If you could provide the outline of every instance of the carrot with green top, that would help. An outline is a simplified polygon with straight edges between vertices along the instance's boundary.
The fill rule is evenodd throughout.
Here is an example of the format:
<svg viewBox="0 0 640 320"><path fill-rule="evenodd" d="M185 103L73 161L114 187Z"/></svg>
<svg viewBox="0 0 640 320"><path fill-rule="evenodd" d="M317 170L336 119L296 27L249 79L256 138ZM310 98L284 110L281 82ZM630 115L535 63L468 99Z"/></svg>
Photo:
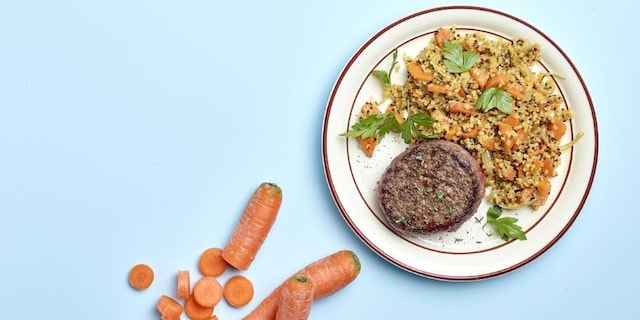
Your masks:
<svg viewBox="0 0 640 320"><path fill-rule="evenodd" d="M282 201L282 191L280 187L273 183L264 182L254 192L250 198L239 221L228 242L222 250L222 257L228 264L239 270L247 270L255 258L257 253L265 240L275 221Z"/></svg>
<svg viewBox="0 0 640 320"><path fill-rule="evenodd" d="M292 277L287 280L281 294L276 315L276 320L304 320L308 319L311 309L313 303L314 293L313 283L311 281L306 275L300 274Z"/></svg>
<svg viewBox="0 0 640 320"><path fill-rule="evenodd" d="M354 280L360 272L361 266L358 257L354 252L347 250L341 250L318 260L310 264L295 274L304 274L310 279L314 287L314 301L330 295L338 291L346 286ZM271 320L275 319L281 295L286 283L285 282L273 290L250 314L243 318L243 320Z"/></svg>

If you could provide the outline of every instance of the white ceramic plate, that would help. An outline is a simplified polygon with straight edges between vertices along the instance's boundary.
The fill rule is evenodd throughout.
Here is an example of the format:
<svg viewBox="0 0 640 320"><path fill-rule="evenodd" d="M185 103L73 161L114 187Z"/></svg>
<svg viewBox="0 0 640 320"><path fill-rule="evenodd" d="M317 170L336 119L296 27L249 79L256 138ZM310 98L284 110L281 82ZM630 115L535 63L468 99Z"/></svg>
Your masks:
<svg viewBox="0 0 640 320"><path fill-rule="evenodd" d="M322 137L322 152L326 177L330 190L339 210L347 223L359 238L375 252L396 266L419 275L440 280L463 281L486 279L512 271L535 259L553 245L566 232L578 215L588 195L595 172L598 152L598 137L595 111L586 86L576 68L562 49L540 30L526 22L509 14L485 8L465 6L450 6L421 11L394 22L376 34L357 51L344 68L334 86L325 113ZM492 37L527 38L540 44L543 57L535 67L561 74L566 78L555 80L567 106L573 110L575 116L565 137L566 141L572 140L579 132L585 133L577 145L563 153L557 177L552 180L552 193L546 205L537 211L522 209L507 214L517 217L529 240L504 242L488 228L471 217L457 232L443 232L427 237L410 237L397 234L387 226L379 208L375 191L378 179L392 159L407 147L400 138L391 134L384 138L371 159L366 157L355 140L339 136L355 123L362 104L372 98L382 101L382 88L378 79L374 79L371 74L374 69L387 69L391 62L393 50L398 49L400 58L404 54L414 56L426 45L438 28L453 25L461 32L474 31L484 32ZM402 81L406 76L405 64L401 63L400 71L392 75L392 82ZM484 201L475 216L480 220L484 217L489 204Z"/></svg>

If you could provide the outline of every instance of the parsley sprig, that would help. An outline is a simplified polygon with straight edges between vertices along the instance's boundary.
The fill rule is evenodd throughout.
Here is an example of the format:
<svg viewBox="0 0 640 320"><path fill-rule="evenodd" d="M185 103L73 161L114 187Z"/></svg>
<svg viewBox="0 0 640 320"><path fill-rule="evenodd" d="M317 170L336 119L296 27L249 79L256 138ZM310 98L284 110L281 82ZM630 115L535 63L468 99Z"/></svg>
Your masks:
<svg viewBox="0 0 640 320"><path fill-rule="evenodd" d="M483 226L483 228L487 224L491 224L496 230L502 239L506 241L513 239L526 240L527 238L525 233L523 232L522 227L516 224L519 219L512 217L501 217L502 212L502 208L498 205L494 205L488 209L487 214L487 220Z"/></svg>
<svg viewBox="0 0 640 320"><path fill-rule="evenodd" d="M514 100L512 96L507 92L496 87L491 87L484 90L475 105L476 109L486 112L492 109L496 108L504 113L509 114L513 111L514 107Z"/></svg>
<svg viewBox="0 0 640 320"><path fill-rule="evenodd" d="M419 126L429 127L433 124L434 120L423 112L419 112L412 114L409 111L409 104L406 105L408 117L400 124L397 120L394 113L384 113L375 115L371 115L353 124L347 132L340 135L353 138L359 137L364 138L375 137L378 142L389 132L399 132L404 142L410 144L414 138L435 138L439 136L420 129Z"/></svg>
<svg viewBox="0 0 640 320"><path fill-rule="evenodd" d="M427 138L433 138L438 137L426 131L418 129L418 126L430 127L433 124L434 120L423 112L418 112L414 114L410 114L408 111L408 117L403 123L399 125L399 129L401 136L405 143L410 144L415 137ZM407 111L409 108L408 103L407 105Z"/></svg>
<svg viewBox="0 0 640 320"><path fill-rule="evenodd" d="M376 137L378 141L382 139L389 132L397 130L399 125L393 113L385 113L381 114L371 115L354 124L349 131L341 134L343 136L354 138L359 137L363 138Z"/></svg>
<svg viewBox="0 0 640 320"><path fill-rule="evenodd" d="M392 56L392 62L391 66L388 71L382 70L375 70L373 71L373 75L379 78L383 83L384 87L389 87L391 84L391 79L390 79L392 71L398 62L397 58L398 54L398 50L396 49L395 49Z"/></svg>
<svg viewBox="0 0 640 320"><path fill-rule="evenodd" d="M455 73L462 73L468 71L475 63L479 59L479 55L472 51L463 50L462 45L454 43L450 41L445 41L444 46L444 50L443 54L444 60L443 62L446 67L448 72Z"/></svg>

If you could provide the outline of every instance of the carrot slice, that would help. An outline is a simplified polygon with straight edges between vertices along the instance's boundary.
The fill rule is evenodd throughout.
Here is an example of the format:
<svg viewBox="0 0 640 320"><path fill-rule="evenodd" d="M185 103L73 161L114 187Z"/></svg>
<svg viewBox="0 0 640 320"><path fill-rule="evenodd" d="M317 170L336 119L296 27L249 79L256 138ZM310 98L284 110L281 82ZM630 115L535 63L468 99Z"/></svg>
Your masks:
<svg viewBox="0 0 640 320"><path fill-rule="evenodd" d="M318 260L308 265L295 274L304 274L312 280L314 287L314 301L332 294L338 291L346 286L354 280L360 272L361 266L358 258L356 254L349 250L341 250ZM279 302L285 282L272 291L250 314L243 318L243 320L274 319L277 311Z"/></svg>
<svg viewBox="0 0 640 320"><path fill-rule="evenodd" d="M187 299L190 295L190 276L189 271L183 270L185 271L178 271L177 280L177 297L180 299Z"/></svg>
<svg viewBox="0 0 640 320"><path fill-rule="evenodd" d="M183 308L181 304L172 298L165 295L162 295L156 304L156 308L160 313L163 317L170 318L174 318L179 319L179 318L183 311Z"/></svg>
<svg viewBox="0 0 640 320"><path fill-rule="evenodd" d="M210 248L205 250L200 257L198 265L200 272L205 276L210 276L215 277L223 274L227 267L227 263L222 257L222 249L218 248Z"/></svg>
<svg viewBox="0 0 640 320"><path fill-rule="evenodd" d="M197 320L210 319L214 310L214 307L208 307L202 306L196 302L194 297L191 294L185 301L185 307L184 305L185 312L190 319Z"/></svg>
<svg viewBox="0 0 640 320"><path fill-rule="evenodd" d="M153 269L149 266L145 264L137 264L130 270L128 278L130 284L134 289L139 290L143 290L148 288L152 283L154 279L154 274Z"/></svg>
<svg viewBox="0 0 640 320"><path fill-rule="evenodd" d="M246 305L252 300L254 293L254 289L253 284L247 277L240 275L234 275L228 279L223 288L223 295L228 304L234 307L241 307Z"/></svg>
<svg viewBox="0 0 640 320"><path fill-rule="evenodd" d="M222 257L232 266L240 270L247 270L254 259L256 255L266 238L277 216L282 200L282 191L280 187L273 183L264 182L254 192L247 204L241 218L234 231L230 239L222 251Z"/></svg>
<svg viewBox="0 0 640 320"><path fill-rule="evenodd" d="M216 306L222 297L222 293L223 289L221 284L215 278L206 276L201 278L195 283L192 294L196 302L200 305L204 307L212 307Z"/></svg>
<svg viewBox="0 0 640 320"><path fill-rule="evenodd" d="M313 302L314 292L313 284L309 278L305 275L300 274L292 277L287 280L281 294L276 315L276 320L306 320L309 316Z"/></svg>

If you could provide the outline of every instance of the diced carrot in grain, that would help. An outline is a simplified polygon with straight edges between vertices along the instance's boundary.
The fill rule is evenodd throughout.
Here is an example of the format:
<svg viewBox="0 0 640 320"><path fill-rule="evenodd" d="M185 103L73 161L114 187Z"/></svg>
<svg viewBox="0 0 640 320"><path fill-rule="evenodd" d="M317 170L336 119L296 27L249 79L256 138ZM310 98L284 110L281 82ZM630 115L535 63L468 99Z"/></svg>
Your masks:
<svg viewBox="0 0 640 320"><path fill-rule="evenodd" d="M496 73L496 74L490 77L486 84L486 88L497 87L502 88L508 84L508 78L507 74L501 73Z"/></svg>
<svg viewBox="0 0 640 320"><path fill-rule="evenodd" d="M436 45L441 48L444 46L445 41L453 39L453 35L450 29L447 29L442 28L438 29L435 35L435 37Z"/></svg>
<svg viewBox="0 0 640 320"><path fill-rule="evenodd" d="M426 71L423 70L419 63L414 60L414 61L409 62L407 65L407 70L410 75L416 80L421 81L431 81L434 77L433 73Z"/></svg>
<svg viewBox="0 0 640 320"><path fill-rule="evenodd" d="M450 92L448 88L440 84L431 83L427 85L427 91L434 93L447 94Z"/></svg>
<svg viewBox="0 0 640 320"><path fill-rule="evenodd" d="M549 194L551 189L551 185L549 179L543 179L538 183L537 187L537 191L542 195L547 195Z"/></svg>
<svg viewBox="0 0 640 320"><path fill-rule="evenodd" d="M449 111L453 113L457 113L466 114L468 115L473 114L474 110L470 103L467 103L459 101L456 101L451 104Z"/></svg>
<svg viewBox="0 0 640 320"><path fill-rule="evenodd" d="M483 70L476 68L471 68L470 67L469 72L473 79L480 88L480 89L484 89L486 85L489 78L489 74Z"/></svg>
<svg viewBox="0 0 640 320"><path fill-rule="evenodd" d="M358 142L360 147L368 157L372 157L374 151L376 146L376 139L373 137L363 138L359 136L356 138Z"/></svg>

